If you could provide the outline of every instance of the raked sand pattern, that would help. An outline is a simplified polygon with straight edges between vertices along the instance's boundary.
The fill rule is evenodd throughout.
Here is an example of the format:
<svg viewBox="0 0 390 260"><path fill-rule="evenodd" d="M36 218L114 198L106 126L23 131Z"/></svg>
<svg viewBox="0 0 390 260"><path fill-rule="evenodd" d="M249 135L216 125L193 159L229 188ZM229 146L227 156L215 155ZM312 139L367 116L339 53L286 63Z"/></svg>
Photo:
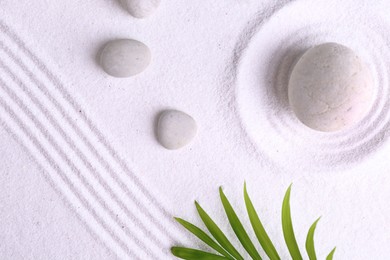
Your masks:
<svg viewBox="0 0 390 260"><path fill-rule="evenodd" d="M267 208L263 202L273 202L284 186L292 182L299 187L294 194L300 195L304 209L314 206L334 224L335 229L323 234L347 241L337 249L341 256L363 257L372 252L362 247L368 244L380 257L388 253L386 225L389 210L387 200L388 169L386 164L377 174L357 172L358 178L352 180L352 174L327 176L327 171L344 169L350 166L351 174L362 160L371 156L388 142L390 115L389 87L390 55L389 17L379 10L390 6L382 1L376 5L368 0L353 0L337 1L285 0L256 3L256 9L247 8L245 1L231 4L242 9L232 28L234 38L224 41L230 34L220 34L222 26L212 26L218 19L203 10L200 3L192 3L175 17L171 17L167 9L176 8L177 3L166 1L166 16L163 23L156 23L150 33L138 24L116 18L115 14L107 11L108 7L119 12L117 1L96 4L92 1L85 3L74 1L67 11L67 17L56 26L40 26L37 31L56 28L57 32L64 26L64 34L58 33L44 39L53 53L60 44L52 45L50 40L57 41L86 34L85 30L76 30L71 18L79 17L84 10L74 6L99 7L98 11L88 13L82 23L102 34L101 39L143 35L140 40L149 40L152 53L159 46L173 46L174 52L155 54L171 62L174 72L154 66L158 76L145 85L160 95L166 106L183 105L185 101L201 125L193 149L173 151L170 157L155 149L153 155L160 160L148 169L174 173L156 179L154 185L162 185L156 193L169 193L172 204L166 206L144 181L140 174L133 171L80 105L69 91L70 87L52 61L40 52L40 48L31 39L13 29L13 23L0 21L0 120L2 125L34 158L48 182L97 242L121 259L171 259L170 246L177 245L186 232L173 222L171 207L176 207L178 216L196 216L194 212L185 212L183 208L199 196L217 218L223 209L213 208L209 191L220 185L233 186L252 179L262 209L269 217L276 208ZM363 121L347 132L327 134L315 132L305 127L297 120L289 107L287 96L288 75L297 59L308 47L327 41L336 41L353 49L367 62L373 73L375 82L375 104ZM230 11L230 3L213 1L209 3L211 11L224 17L223 26L233 19L235 10ZM96 39L90 38L85 42L78 42L78 52L63 52L78 55ZM46 25L60 13L65 5L62 1L58 8L42 22ZM159 43L159 32L164 31L167 25L173 33ZM120 28L116 31L97 31L108 24L114 24ZM198 58L209 53L217 65ZM125 86L131 95L135 85L144 83L135 81ZM315 190L319 192L312 195L319 200L318 206L306 195ZM97 15L102 15L104 23L88 23ZM138 148L148 152L154 147L143 139L145 146ZM297 220L304 220L305 215L297 209L294 214ZM32 13L33 27L38 24L36 13ZM84 55L83 65L95 62ZM204 111L204 118L197 117L193 112ZM196 43L188 48L178 49L189 42ZM255 15L245 15L254 9L260 11ZM311 173L299 178L302 169ZM183 21L185 30L175 30ZM112 102L112 96L107 95L106 105ZM31 11L26 5L21 13ZM183 98L185 94L198 101ZM163 183L163 178L176 181ZM194 89L187 92L187 83ZM205 36L205 41L195 41ZM142 20L144 27L149 21ZM75 66L74 72L81 68ZM268 163L270 167L261 167Z"/></svg>
<svg viewBox="0 0 390 260"><path fill-rule="evenodd" d="M305 1L287 1L269 9L268 13L262 13L250 23L237 45L232 64L239 64L227 70L233 75L231 81L235 93L229 93L230 102L236 104L235 109L244 131L260 154L269 158L271 162L282 167L286 165L296 165L298 169L316 168L326 170L342 167L359 161L369 155L385 142L388 136L388 129L390 121L389 84L389 72L390 40L388 34L389 29L384 17L378 17L377 11L369 7L362 7L354 1L316 3ZM289 76L294 65L302 54L309 48L325 42L337 42L348 46L357 51L370 68L373 74L375 84L374 105L366 117L359 123L350 129L333 133L323 133L311 130L302 124L295 116L289 106L287 92Z"/></svg>
<svg viewBox="0 0 390 260"><path fill-rule="evenodd" d="M33 156L44 172L48 181L89 230L101 243L121 258L129 259L157 259L169 253L169 246L175 239L173 235L176 226L165 224L171 222L171 217L166 210L127 166L85 114L79 112L79 107L66 90L64 86L45 64L7 25L0 21L1 40L0 45L0 109L1 121L6 128ZM164 226L160 224L165 219Z"/></svg>

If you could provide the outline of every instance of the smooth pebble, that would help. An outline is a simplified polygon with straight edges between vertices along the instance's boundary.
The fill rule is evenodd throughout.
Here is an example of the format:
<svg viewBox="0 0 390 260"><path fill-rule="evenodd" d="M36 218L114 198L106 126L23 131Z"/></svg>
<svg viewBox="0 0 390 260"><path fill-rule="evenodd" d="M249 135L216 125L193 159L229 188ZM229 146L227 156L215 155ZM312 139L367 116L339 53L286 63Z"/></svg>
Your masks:
<svg viewBox="0 0 390 260"><path fill-rule="evenodd" d="M292 109L300 121L304 124L313 129L326 132L342 130L347 128L359 122L367 113L372 105L373 91L373 78L371 72L364 62L349 48L336 43L326 43L314 47L308 50L299 60L293 69L289 80L288 93L289 101Z"/></svg>
<svg viewBox="0 0 390 260"><path fill-rule="evenodd" d="M192 141L195 136L197 132L197 124L195 120L189 115L183 112L175 110L166 110L161 113L158 120L157 131L157 137L160 144L166 148L171 150L175 150L183 147Z"/></svg>
<svg viewBox="0 0 390 260"><path fill-rule="evenodd" d="M128 77L133 76L140 73L145 70L151 61L151 53L149 49L146 45L141 42L135 40L129 39L120 39L108 42L103 49L100 56L100 61L101 65L105 72L112 76L117 77Z"/></svg>
<svg viewBox="0 0 390 260"><path fill-rule="evenodd" d="M122 0L122 3L129 13L133 16L137 18L145 18L149 16L156 10L160 3L160 0Z"/></svg>

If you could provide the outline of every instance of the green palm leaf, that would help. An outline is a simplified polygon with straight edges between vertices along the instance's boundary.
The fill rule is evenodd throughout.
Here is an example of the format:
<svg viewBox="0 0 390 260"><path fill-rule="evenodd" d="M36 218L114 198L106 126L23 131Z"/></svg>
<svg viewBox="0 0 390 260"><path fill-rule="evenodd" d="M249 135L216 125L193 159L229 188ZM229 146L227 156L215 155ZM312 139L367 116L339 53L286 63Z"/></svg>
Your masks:
<svg viewBox="0 0 390 260"><path fill-rule="evenodd" d="M171 250L172 254L177 257L184 259L191 260L222 260L227 259L226 257L206 252L199 250L187 248L179 247L172 247Z"/></svg>
<svg viewBox="0 0 390 260"><path fill-rule="evenodd" d="M271 260L280 260L280 258L272 242L266 232L259 218L257 213L247 192L246 186L246 182L244 185L244 197L247 210L250 220L251 224L260 243L265 252Z"/></svg>
<svg viewBox="0 0 390 260"><path fill-rule="evenodd" d="M221 200L227 216L231 226L237 237L238 238L245 249L254 260L260 260L262 259L256 249L249 237L238 217L227 198L223 192L222 188L220 186L219 191Z"/></svg>
<svg viewBox="0 0 390 260"><path fill-rule="evenodd" d="M319 217L312 225L309 230L307 235L306 244L306 250L310 260L317 260L314 243L314 235L317 224L320 219Z"/></svg>
<svg viewBox="0 0 390 260"><path fill-rule="evenodd" d="M215 223L203 209L196 201L195 203L196 207L199 214L199 215L209 231L222 247L234 257L239 260L244 260L244 259L234 247L227 238L226 236Z"/></svg>
<svg viewBox="0 0 390 260"><path fill-rule="evenodd" d="M212 238L199 228L192 224L180 218L175 218L175 220L188 230L197 237L212 248L229 259L233 259L222 247L215 242Z"/></svg>
<svg viewBox="0 0 390 260"><path fill-rule="evenodd" d="M171 248L172 254L183 259L196 260L200 259L213 260L225 259L232 260L244 260L244 259L217 225L195 200L195 203L198 213L208 230L214 238L207 234L202 230L194 225L180 218L175 218L181 225L221 255L190 248L176 247ZM267 234L247 192L246 185L244 183L244 196L247 212L252 226L257 238L268 257L272 260L280 260L280 257L273 244ZM253 259L258 260L262 259L249 237L237 215L221 188L219 190L222 203L230 224L235 234L245 249ZM290 204L291 184L284 197L282 207L282 223L283 235L290 254L293 260L302 260L302 256L299 249L295 236L292 223ZM314 242L314 234L319 218L310 226L306 239L306 250L310 260L317 260ZM326 258L326 260L332 260L336 249L335 247Z"/></svg>
<svg viewBox="0 0 390 260"><path fill-rule="evenodd" d="M290 185L286 193L283 201L282 210L282 226L284 237L286 243L291 256L293 260L302 260L302 257L298 246L296 240L292 224L290 208L290 201L291 185Z"/></svg>
<svg viewBox="0 0 390 260"><path fill-rule="evenodd" d="M336 249L336 246L329 254L326 258L326 260L332 260Z"/></svg>

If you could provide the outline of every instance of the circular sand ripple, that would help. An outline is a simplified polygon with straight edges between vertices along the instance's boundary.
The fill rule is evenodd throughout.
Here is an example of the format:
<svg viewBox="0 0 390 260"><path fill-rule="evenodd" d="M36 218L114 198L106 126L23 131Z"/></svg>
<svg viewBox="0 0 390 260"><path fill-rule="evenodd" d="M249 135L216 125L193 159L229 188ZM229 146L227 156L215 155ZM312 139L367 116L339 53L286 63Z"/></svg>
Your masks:
<svg viewBox="0 0 390 260"><path fill-rule="evenodd" d="M366 8L357 8L355 2L347 0L341 4L337 1L294 1L286 3L266 18L258 16L250 25L237 46L234 56L238 64L232 80L234 87L234 104L244 130L259 152L281 165L288 167L294 165L300 168L317 168L330 169L359 161L371 154L387 140L390 118L389 85L390 61L390 22L380 15L380 3L375 9L367 2ZM362 121L353 127L343 131L331 133L317 132L306 127L296 118L289 106L287 92L289 76L294 64L308 48L326 42L336 42L352 48L367 64L373 72L375 86L373 107Z"/></svg>

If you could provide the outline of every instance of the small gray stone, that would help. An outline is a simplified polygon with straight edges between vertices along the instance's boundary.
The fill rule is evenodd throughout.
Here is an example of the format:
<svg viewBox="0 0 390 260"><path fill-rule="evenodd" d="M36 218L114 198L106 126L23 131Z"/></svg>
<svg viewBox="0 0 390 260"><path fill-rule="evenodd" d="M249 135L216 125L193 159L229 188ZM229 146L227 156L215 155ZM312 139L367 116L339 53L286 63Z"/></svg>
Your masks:
<svg viewBox="0 0 390 260"><path fill-rule="evenodd" d="M117 77L128 77L133 76L140 73L145 70L150 63L151 59L151 54L149 49L146 45L141 42L135 40L127 39L122 39L118 40L114 40L107 43L103 49L100 56L100 61L101 65L105 72L112 76Z"/></svg>
<svg viewBox="0 0 390 260"><path fill-rule="evenodd" d="M171 150L175 150L183 147L192 141L195 136L197 132L197 126L196 122L192 117L185 113L180 111L174 110L168 110L161 113L158 120L157 131L157 137L160 144L166 148Z"/></svg>
<svg viewBox="0 0 390 260"><path fill-rule="evenodd" d="M160 3L160 0L122 0L122 3L131 15L137 18L144 18L149 16L156 10Z"/></svg>

